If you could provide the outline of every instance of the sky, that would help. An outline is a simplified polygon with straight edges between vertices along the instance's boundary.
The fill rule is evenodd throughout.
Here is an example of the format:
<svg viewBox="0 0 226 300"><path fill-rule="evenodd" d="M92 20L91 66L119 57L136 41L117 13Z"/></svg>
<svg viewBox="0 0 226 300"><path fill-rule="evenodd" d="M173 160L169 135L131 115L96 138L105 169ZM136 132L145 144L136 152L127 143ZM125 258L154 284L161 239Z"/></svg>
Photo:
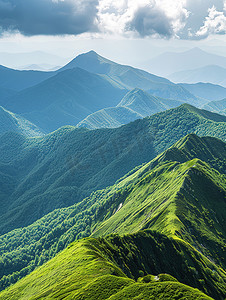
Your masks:
<svg viewBox="0 0 226 300"><path fill-rule="evenodd" d="M139 61L147 59L167 50L178 51L183 51L191 47L200 46L219 54L226 54L226 0L0 0L0 64L1 62L1 52L9 52L14 53L21 52L44 51L61 57L60 64L76 55L93 49L103 55L121 62L139 64Z"/></svg>

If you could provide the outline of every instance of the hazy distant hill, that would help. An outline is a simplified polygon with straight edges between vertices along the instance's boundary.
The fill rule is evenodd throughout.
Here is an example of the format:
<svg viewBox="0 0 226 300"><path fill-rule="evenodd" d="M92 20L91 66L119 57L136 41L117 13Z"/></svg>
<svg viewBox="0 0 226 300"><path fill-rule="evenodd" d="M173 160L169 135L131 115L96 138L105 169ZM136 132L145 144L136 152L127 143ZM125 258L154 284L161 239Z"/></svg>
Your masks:
<svg viewBox="0 0 226 300"><path fill-rule="evenodd" d="M51 72L33 71L21 71L8 68L4 67L5 66L0 66L0 87L8 89L15 90L19 91L32 86L39 83L44 80L50 77L55 73ZM1 101L1 97L0 95L0 99Z"/></svg>
<svg viewBox="0 0 226 300"><path fill-rule="evenodd" d="M59 56L52 54L54 53L49 53L41 51L35 51L31 52L24 52L14 53L0 52L0 64L8 67L9 68L17 69L19 67L23 65L30 65L34 64L38 65L42 64L59 65L63 65L69 60Z"/></svg>
<svg viewBox="0 0 226 300"><path fill-rule="evenodd" d="M145 63L145 69L155 74L162 76L167 76L170 74L181 71L195 69L210 65L214 65L226 68L226 57L213 54L204 51L198 48L194 48L184 52L179 53L171 52L167 52L160 55L150 60Z"/></svg>
<svg viewBox="0 0 226 300"><path fill-rule="evenodd" d="M118 107L104 109L96 112L88 116L76 126L78 127L85 127L90 129L105 128L115 128L128 123L137 119L145 117L180 105L182 102L174 100L168 100L153 96L144 91L140 89L133 89L125 95L117 106Z"/></svg>
<svg viewBox="0 0 226 300"><path fill-rule="evenodd" d="M226 99L222 99L224 100L214 101L212 101L203 106L203 108L213 112L218 112L216 113L225 114L226 116Z"/></svg>
<svg viewBox="0 0 226 300"><path fill-rule="evenodd" d="M45 134L35 125L30 122L24 118L9 111L0 106L0 135L5 134L3 133L11 131L20 133L28 137L41 136Z"/></svg>
<svg viewBox="0 0 226 300"><path fill-rule="evenodd" d="M59 70L60 71L73 68L78 67L93 73L104 74L110 76L118 81L122 81L128 87L134 87L134 84L139 84L144 86L140 88L144 88L149 85L153 82L164 83L171 83L168 79L156 76L145 71L128 66L118 64L99 55L94 51L89 52L85 53L79 55L74 59L66 65ZM137 79L137 83L133 82Z"/></svg>
<svg viewBox="0 0 226 300"><path fill-rule="evenodd" d="M185 88L190 92L200 98L208 100L212 100L216 101L217 100L221 100L226 97L226 88L223 87L218 85L214 85L210 83L206 83L198 82L200 83L193 84L189 84L185 83L179 84L181 86ZM202 106L201 104L200 102L200 106Z"/></svg>
<svg viewBox="0 0 226 300"><path fill-rule="evenodd" d="M28 70L45 71L55 71L61 68L61 67L57 65L43 64L29 64L31 65L26 65L17 67L17 70Z"/></svg>
<svg viewBox="0 0 226 300"><path fill-rule="evenodd" d="M183 83L195 83L202 82L215 84L220 85L226 87L226 69L216 65L210 65L200 68L191 70L191 69L178 72L172 74L166 77L168 78L174 82Z"/></svg>
<svg viewBox="0 0 226 300"><path fill-rule="evenodd" d="M2 105L13 112L18 113L22 115L32 122L36 124L45 131L50 132L57 129L62 126L67 125L75 125L91 113L103 108L114 106L116 106L127 91L118 84L102 75L93 74L79 68L75 68L61 72L37 85L25 90L24 90L3 102Z"/></svg>

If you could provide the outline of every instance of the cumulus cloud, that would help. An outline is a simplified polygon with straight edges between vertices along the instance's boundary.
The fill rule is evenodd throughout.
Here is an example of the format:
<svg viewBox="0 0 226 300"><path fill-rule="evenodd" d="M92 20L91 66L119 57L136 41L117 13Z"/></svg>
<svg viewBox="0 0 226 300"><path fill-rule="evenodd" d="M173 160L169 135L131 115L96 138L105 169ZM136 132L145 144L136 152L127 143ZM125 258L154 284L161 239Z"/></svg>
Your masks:
<svg viewBox="0 0 226 300"><path fill-rule="evenodd" d="M7 31L18 31L25 35L37 35L78 34L89 31L91 32L97 30L96 25L96 17L98 0L28 0L0 0L0 31L4 32Z"/></svg>
<svg viewBox="0 0 226 300"><path fill-rule="evenodd" d="M0 33L11 32L19 32L25 35L56 35L69 34L76 35L84 33L97 33L100 35L113 35L127 37L176 37L186 39L198 38L199 39L207 37L210 34L225 34L226 0L122 0L0 0Z"/></svg>
<svg viewBox="0 0 226 300"><path fill-rule="evenodd" d="M98 14L99 20L99 25L102 31L106 31L126 35L135 32L137 35L142 37L147 36L163 36L167 37L174 36L185 26L185 22L189 15L189 13L184 6L186 2L185 0L139 0L141 1L133 0L99 0L99 10Z"/></svg>
<svg viewBox="0 0 226 300"><path fill-rule="evenodd" d="M206 37L211 34L226 34L226 17L224 13L225 12L219 11L218 12L215 6L212 6L212 8L209 8L208 11L208 15L205 19L204 25L197 31L196 35L200 37Z"/></svg>

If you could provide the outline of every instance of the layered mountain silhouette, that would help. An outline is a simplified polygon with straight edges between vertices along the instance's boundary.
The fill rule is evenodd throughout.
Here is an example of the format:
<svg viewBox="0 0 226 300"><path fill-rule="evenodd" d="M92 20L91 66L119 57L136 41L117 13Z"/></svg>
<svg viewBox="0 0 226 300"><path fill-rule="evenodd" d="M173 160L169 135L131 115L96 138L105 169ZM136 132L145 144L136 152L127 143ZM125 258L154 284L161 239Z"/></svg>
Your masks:
<svg viewBox="0 0 226 300"><path fill-rule="evenodd" d="M212 101L221 100L226 97L226 88L222 87L223 86L215 85L210 83L206 83L198 82L200 83L193 84L183 83L179 85L183 87L191 93L202 99L199 104L199 106L205 105L207 101L207 100Z"/></svg>
<svg viewBox="0 0 226 300"><path fill-rule="evenodd" d="M0 104L7 109L13 112L21 115L47 132L55 130L64 125L76 125L89 115L102 109L117 106L129 89L142 88L155 97L161 97L183 102L187 102L193 105L199 105L200 99L193 95L183 87L175 84L164 78L158 77L144 71L127 66L117 64L106 59L92 51L78 56L67 65L56 72L43 72L46 79L42 78L42 82L32 86L21 91L10 97L0 99ZM28 80L33 80L33 75L38 76L41 72L20 71L10 70L11 73L21 77L17 79L10 75L15 82L26 81L25 76L30 76ZM135 116L129 116L128 121L133 120Z"/></svg>
<svg viewBox="0 0 226 300"><path fill-rule="evenodd" d="M226 59L225 57L206 52L201 49L196 47L187 51L178 53L174 52L168 52L161 54L158 56L145 63L145 69L155 74L162 76L167 76L173 73L191 69L195 69L204 67L210 65L214 65L226 68Z"/></svg>
<svg viewBox="0 0 226 300"><path fill-rule="evenodd" d="M44 130L48 132L55 130L64 125L74 125L91 113L102 108L118 105L118 103L127 91L118 84L103 76L90 73L80 68L73 69L64 71L33 87L24 90L3 102L3 106L12 111L22 115L29 120L37 125Z"/></svg>
<svg viewBox="0 0 226 300"><path fill-rule="evenodd" d="M141 283L150 283L149 290L149 296L154 293L152 284L159 280L163 275L144 277L149 274L167 273L179 278L181 282L204 291L215 299L223 299L225 291L225 285L226 275L222 268L225 268L226 258L224 253L225 229L224 229L226 185L224 174L226 169L226 144L216 138L206 137L201 138L191 133L150 162L133 170L121 179L113 186L101 191L97 191L80 203L70 207L56 210L28 227L19 229L11 232L1 238L2 245L9 253L11 261L4 257L3 263L7 266L4 280L0 280L2 285L16 272L14 277L28 272L53 256L75 239L90 235L96 238L85 239L71 245L58 256L4 292L0 293L0 299L6 299L10 295L16 298L29 293L34 293L40 297L45 294L53 297L53 287L58 296L68 290L69 295L82 296L86 299L95 299L99 282L95 285L94 278L98 272L99 276L112 275L117 277L108 277L109 283L106 291L115 295L112 279L120 281L121 277L130 280L130 284L138 284L131 280L137 280ZM90 286L88 290L82 287L86 282L87 271L90 275ZM169 275L165 275L160 281L168 281L178 282ZM174 299L178 287L170 285L172 292L170 299ZM18 252L24 257L23 264L16 264ZM66 274L72 278L70 282L62 284L62 280ZM73 267L79 270L80 277L73 277ZM195 291L190 290L191 295L187 295L188 299L196 299ZM132 295L137 295L137 285L129 287L133 290ZM58 271L55 279L51 279L51 270ZM161 292L153 295L161 295L166 287L163 283ZM96 262L103 263L102 267L95 266ZM105 292L102 288L99 293L103 296ZM97 238L109 233L109 237ZM101 284L107 284L104 276ZM83 264L83 254L87 257ZM112 233L120 233L124 237ZM123 294L130 299L129 294ZM107 273L103 271L109 268Z"/></svg>
<svg viewBox="0 0 226 300"><path fill-rule="evenodd" d="M144 90L148 90L152 95L161 97L169 99L179 100L193 104L197 101L196 97L183 88L174 84L165 78L159 77L139 69L124 65L121 65L111 61L99 55L95 51L90 51L90 52L82 54L78 56L68 64L60 70L70 69L76 67L81 68L93 73L103 74L109 76L110 78L126 88L127 89L139 88Z"/></svg>
<svg viewBox="0 0 226 300"><path fill-rule="evenodd" d="M90 129L107 128L115 128L128 123L137 119L143 118L149 115L151 115L180 105L182 102L174 100L168 100L153 96L144 91L140 89L133 89L125 95L117 106L118 107L104 109L96 112L92 114L87 117L76 126L79 127L85 127Z"/></svg>
<svg viewBox="0 0 226 300"><path fill-rule="evenodd" d="M174 82L187 83L192 83L205 82L223 86L224 87L226 87L226 68L222 68L221 66L217 65L208 65L201 68L196 69L192 70L186 70L178 72L175 73L168 76L167 77Z"/></svg>
<svg viewBox="0 0 226 300"><path fill-rule="evenodd" d="M52 76L53 76L53 72L32 71L21 71L12 69L2 66L0 66L0 87L3 88L12 90L19 91L32 86L39 83ZM1 96L0 99L1 101Z"/></svg>
<svg viewBox="0 0 226 300"><path fill-rule="evenodd" d="M207 299L224 300L226 293L225 217L226 211L226 124L225 87L208 83L185 83L175 84L166 79L132 67L118 64L91 51L78 56L62 68L54 72L17 71L0 66L0 172L0 300L41 299L85 299L90 300L113 299L167 299L171 300L186 299ZM173 54L162 55L160 64L166 62L165 69L183 67L190 63L192 69L191 56L198 69L209 60L210 64L226 63L224 58L206 53L199 49L177 54L177 62ZM173 61L164 61L168 57Z"/></svg>

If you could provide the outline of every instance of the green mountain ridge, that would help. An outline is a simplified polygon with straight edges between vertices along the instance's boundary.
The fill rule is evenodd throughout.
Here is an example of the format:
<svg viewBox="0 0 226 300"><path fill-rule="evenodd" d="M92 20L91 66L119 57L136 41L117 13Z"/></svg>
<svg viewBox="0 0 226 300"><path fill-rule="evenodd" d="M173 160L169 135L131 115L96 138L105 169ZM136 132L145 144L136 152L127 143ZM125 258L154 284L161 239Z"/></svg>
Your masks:
<svg viewBox="0 0 226 300"><path fill-rule="evenodd" d="M135 121L119 128L113 129L89 130L82 128L66 127L40 138L27 139L16 134L6 134L0 138L1 145L0 150L0 164L1 180L4 192L1 198L2 203L0 231L4 233L18 227L26 226L57 208L69 206L80 201L93 191L104 188L113 184L133 168L151 160L178 140L187 134L194 132L201 136L210 135L226 140L226 117L194 108L186 104L174 109L160 113L144 119ZM8 180L13 181L9 190Z"/></svg>
<svg viewBox="0 0 226 300"><path fill-rule="evenodd" d="M224 284L219 278L225 280L225 274L221 267L225 268L225 231L224 227L226 190L225 172L226 166L226 144L218 139L207 137L200 138L192 133L181 140L149 163L139 167L117 182L114 186L98 191L74 206L57 210L53 212L26 228L17 229L5 235L0 238L0 250L2 261L5 267L5 277L1 281L1 287L5 286L30 272L34 267L41 264L53 256L74 240L91 234L96 237L108 234L113 232L121 234L133 233L148 228L171 237L177 243L184 245L192 259L196 258L192 264L189 259L185 261L188 268L193 268L189 272L196 274L197 266L197 261L202 261L202 266L195 284L188 280L182 282L199 288L211 294L216 299L221 299L224 292ZM159 265L155 262L156 272L169 273L181 280L183 272L175 273L175 266L170 259L161 262L162 268L158 269ZM145 269L140 264L138 269L134 267L135 273L141 268L146 275L155 267ZM120 264L120 259L117 264L125 272L125 265ZM136 259L134 255L130 263ZM214 199L219 199L216 204ZM137 278L133 273L132 277ZM166 269L167 261L169 265ZM214 272L216 276L212 278Z"/></svg>
<svg viewBox="0 0 226 300"><path fill-rule="evenodd" d="M116 107L112 108L108 108L95 112L88 116L77 125L77 127L85 127L89 129L108 128L116 128L133 121L165 110L176 107L182 104L180 101L164 99L153 96L140 89L133 89L127 93Z"/></svg>
<svg viewBox="0 0 226 300"><path fill-rule="evenodd" d="M153 265L157 250L161 256L168 255L167 250L175 252L174 256L178 259L182 251L186 255L186 247L175 241L167 240L168 238L143 232L139 234L122 238L112 236L105 239L85 239L72 244L65 250L43 266L39 268L29 275L7 290L0 293L0 299L68 299L157 299L192 299L212 299L199 291L182 284L171 276L164 274L157 276L147 276L140 278L138 282L126 276L124 272L119 268L116 262L117 258L121 261L121 265L125 262L130 262L126 267L128 272L138 272L134 268L135 262L131 259L137 251L145 262L141 268L149 268L154 270ZM126 259L123 255L126 251L130 252ZM181 272L187 272L186 267L178 271ZM166 243L166 248L162 248L162 242Z"/></svg>
<svg viewBox="0 0 226 300"><path fill-rule="evenodd" d="M22 134L28 137L42 136L45 134L38 127L30 122L24 118L7 110L0 106L0 135L1 135L9 131L17 132Z"/></svg>

